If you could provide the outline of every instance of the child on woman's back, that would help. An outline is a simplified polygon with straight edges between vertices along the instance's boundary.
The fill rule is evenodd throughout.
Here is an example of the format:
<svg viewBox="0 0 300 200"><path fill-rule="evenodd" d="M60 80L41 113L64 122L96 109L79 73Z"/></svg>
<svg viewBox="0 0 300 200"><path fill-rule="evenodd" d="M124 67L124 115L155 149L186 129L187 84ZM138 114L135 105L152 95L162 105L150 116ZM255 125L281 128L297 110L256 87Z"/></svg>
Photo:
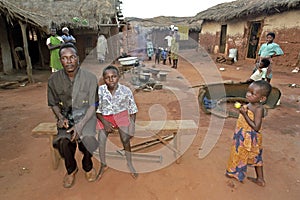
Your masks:
<svg viewBox="0 0 300 200"><path fill-rule="evenodd" d="M246 93L246 97L249 103L245 105L240 108L240 114L238 118L231 148L231 152L226 171L226 176L231 178L235 178L242 182L246 176L247 169L247 165L255 166L256 178L248 177L248 179L257 184L261 186L265 186L265 182L263 174L262 147L262 133L260 132L262 123L262 120L264 116L264 108L262 104L266 101L270 93L272 88L270 84L267 81L261 80L259 81L255 81L250 84Z"/></svg>

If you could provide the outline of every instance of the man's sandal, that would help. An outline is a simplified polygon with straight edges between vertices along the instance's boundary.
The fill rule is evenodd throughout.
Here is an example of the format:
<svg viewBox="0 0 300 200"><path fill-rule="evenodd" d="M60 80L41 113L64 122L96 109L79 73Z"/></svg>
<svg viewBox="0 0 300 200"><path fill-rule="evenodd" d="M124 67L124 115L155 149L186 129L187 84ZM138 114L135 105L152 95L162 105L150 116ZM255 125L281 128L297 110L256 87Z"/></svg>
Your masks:
<svg viewBox="0 0 300 200"><path fill-rule="evenodd" d="M71 188L73 185L75 181L75 176L78 171L78 170L77 166L76 168L71 174L67 174L64 176L63 183L63 187L67 188Z"/></svg>

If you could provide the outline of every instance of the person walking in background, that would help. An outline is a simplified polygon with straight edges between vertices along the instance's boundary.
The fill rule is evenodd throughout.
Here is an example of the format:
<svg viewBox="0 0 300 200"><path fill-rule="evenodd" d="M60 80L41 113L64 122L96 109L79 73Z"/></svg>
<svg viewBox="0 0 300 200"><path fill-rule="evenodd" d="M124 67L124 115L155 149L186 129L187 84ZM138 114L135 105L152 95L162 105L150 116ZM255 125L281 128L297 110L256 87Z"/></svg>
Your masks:
<svg viewBox="0 0 300 200"><path fill-rule="evenodd" d="M100 155L101 167L98 175L99 179L107 168L106 157L106 144L107 138L109 133L113 132L114 129L118 129L121 141L123 145L125 152L125 156L127 161L127 165L133 178L136 179L138 176L138 174L133 166L132 161L130 140L133 136L135 131L135 125L136 113L139 111L135 102L134 97L130 89L126 86L119 83L120 75L119 70L114 66L108 66L103 70L103 74L102 76L105 83L99 87L99 106L96 112L97 118L98 118L97 129L99 129L99 153Z"/></svg>
<svg viewBox="0 0 300 200"><path fill-rule="evenodd" d="M161 48L156 46L155 49L155 65L156 63L159 64L160 62L161 52Z"/></svg>
<svg viewBox="0 0 300 200"><path fill-rule="evenodd" d="M47 46L50 51L50 66L52 70L52 72L55 72L61 69L63 69L63 67L60 61L59 54L59 49L64 42L63 39L59 36L57 34L56 28L50 28L52 29L50 31L51 35L48 39L47 37L46 44Z"/></svg>
<svg viewBox="0 0 300 200"><path fill-rule="evenodd" d="M171 43L171 58L173 62L173 64L172 68L177 69L178 63L178 57L179 45L178 41L179 43L179 39L178 28L176 27L174 27L174 30Z"/></svg>
<svg viewBox="0 0 300 200"><path fill-rule="evenodd" d="M107 40L104 35L99 35L99 36L97 40L97 48L96 46L97 54L97 58L100 63L104 63L105 61L106 56L108 53L108 47Z"/></svg>
<svg viewBox="0 0 300 200"><path fill-rule="evenodd" d="M152 42L149 38L147 39L146 48L148 58L149 62L151 60L154 53L153 44Z"/></svg>
<svg viewBox="0 0 300 200"><path fill-rule="evenodd" d="M98 84L97 77L93 74L79 67L79 61L77 49L72 43L64 43L59 50L60 60L64 69L52 74L48 81L48 88L47 92L48 101L48 105L52 110L57 120L57 128L58 132L57 136L53 142L53 147L57 149L64 160L65 166L67 172L63 180L63 185L65 188L69 188L73 186L78 167L75 157L77 146L83 155L82 164L87 181L91 182L96 180L96 172L93 166L92 157L94 152L98 147L98 142L96 138L96 107L98 100Z"/></svg>
<svg viewBox="0 0 300 200"><path fill-rule="evenodd" d="M61 36L65 43L69 43L68 42L75 44L76 43L76 39L70 34L69 33L69 29L67 27L63 27L62 30L63 35Z"/></svg>
<svg viewBox="0 0 300 200"><path fill-rule="evenodd" d="M163 60L163 65L166 65L166 61L168 56L168 49L166 48L167 49L162 49L161 54L161 56Z"/></svg>
<svg viewBox="0 0 300 200"><path fill-rule="evenodd" d="M168 52L168 56L169 64L171 65L172 64L171 55L171 46L172 36L173 30L171 31L170 32L164 39L166 40L167 44L167 48L169 51Z"/></svg>
<svg viewBox="0 0 300 200"><path fill-rule="evenodd" d="M270 84L267 81L262 80L253 82L249 85L248 90L246 94L246 99L250 102L246 105L243 105L239 110L240 113L237 121L230 152L230 156L229 158L225 175L229 178L235 178L242 183L246 176L247 170L247 166L254 166L256 174L256 178L248 177L249 180L255 183L260 186L265 186L265 182L263 172L263 165L262 154L263 150L262 145L262 133L261 131L262 121L264 117L264 110L263 103L266 102L272 88Z"/></svg>
<svg viewBox="0 0 300 200"><path fill-rule="evenodd" d="M167 47L169 50L171 46L172 34L173 32L172 31L174 30L170 31L170 33L166 36L165 36L164 40L166 40L167 46Z"/></svg>
<svg viewBox="0 0 300 200"><path fill-rule="evenodd" d="M262 44L262 45L259 50L258 54L259 56L258 63L260 63L261 59L266 58L270 60L270 64L267 71L267 80L270 84L272 77L272 58L283 55L284 54L282 49L281 48L278 44L274 42L275 37L275 33L271 32L269 32L266 37L266 43Z"/></svg>

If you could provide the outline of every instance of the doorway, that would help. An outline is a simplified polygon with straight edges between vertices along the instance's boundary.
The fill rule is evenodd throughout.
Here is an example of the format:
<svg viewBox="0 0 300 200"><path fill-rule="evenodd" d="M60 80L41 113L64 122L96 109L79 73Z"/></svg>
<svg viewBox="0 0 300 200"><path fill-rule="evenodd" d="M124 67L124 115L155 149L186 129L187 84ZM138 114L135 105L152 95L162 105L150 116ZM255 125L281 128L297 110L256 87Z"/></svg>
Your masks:
<svg viewBox="0 0 300 200"><path fill-rule="evenodd" d="M257 50L259 39L259 37L258 37L261 33L261 22L251 22L250 27L249 40L248 45L247 58L250 58L255 59L257 54Z"/></svg>
<svg viewBox="0 0 300 200"><path fill-rule="evenodd" d="M219 48L220 53L224 53L223 54L225 53L226 43L227 27L227 25L222 25L221 28L220 43L220 50Z"/></svg>

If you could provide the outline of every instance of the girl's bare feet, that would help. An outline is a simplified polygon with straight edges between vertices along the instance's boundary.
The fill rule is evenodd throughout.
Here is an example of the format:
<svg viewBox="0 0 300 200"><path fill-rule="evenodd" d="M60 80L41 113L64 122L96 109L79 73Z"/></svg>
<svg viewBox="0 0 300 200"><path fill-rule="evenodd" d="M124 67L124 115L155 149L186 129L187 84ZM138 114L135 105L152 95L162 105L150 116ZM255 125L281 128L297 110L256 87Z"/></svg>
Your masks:
<svg viewBox="0 0 300 200"><path fill-rule="evenodd" d="M225 172L225 177L229 178L230 179L234 179L240 182L240 183L244 183L243 180L241 181L237 179L237 178L226 173Z"/></svg>
<svg viewBox="0 0 300 200"><path fill-rule="evenodd" d="M250 177L247 177L247 179L253 182L254 183L255 183L260 186L263 187L265 186L265 181L262 179Z"/></svg>

